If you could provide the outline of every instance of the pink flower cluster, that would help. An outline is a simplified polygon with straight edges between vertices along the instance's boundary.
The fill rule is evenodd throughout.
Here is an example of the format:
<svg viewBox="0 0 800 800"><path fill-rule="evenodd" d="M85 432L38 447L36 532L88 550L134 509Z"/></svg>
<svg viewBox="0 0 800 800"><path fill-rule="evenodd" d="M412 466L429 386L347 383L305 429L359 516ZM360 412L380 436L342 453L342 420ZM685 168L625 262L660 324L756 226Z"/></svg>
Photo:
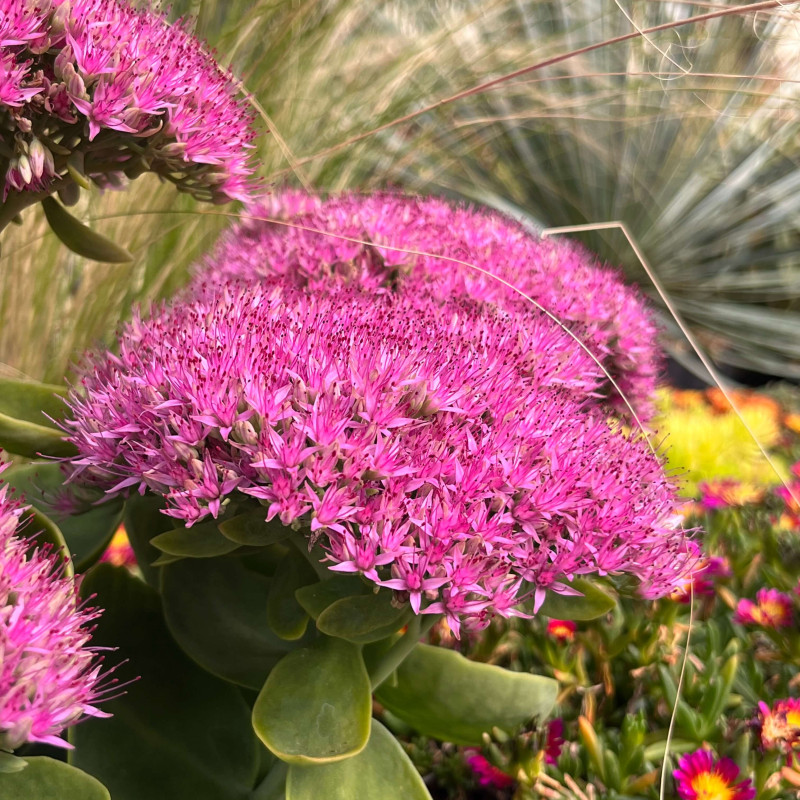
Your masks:
<svg viewBox="0 0 800 800"><path fill-rule="evenodd" d="M238 95L238 84L181 24L169 24L163 14L149 8L136 8L127 0L0 0L0 135L5 145L0 167L5 166L4 198L11 191L49 192L61 187L70 165L103 182L108 174L138 174L149 169L176 183L177 187L208 200L247 199L251 191L247 152L254 134L246 104Z"/></svg>
<svg viewBox="0 0 800 800"><path fill-rule="evenodd" d="M240 278L250 281L272 275L284 275L299 285L318 286L331 282L356 283L375 292L391 291L400 286L428 291L442 299L458 296L496 304L505 311L518 315L538 314L527 295L571 329L605 367L643 420L653 413L652 398L661 364L654 322L637 291L625 285L620 275L600 265L592 255L571 241L540 238L512 220L496 213L451 205L443 200L388 194L338 196L325 201L311 195L289 192L266 198L262 205L249 209L253 217L281 218L289 224L274 224L253 218L233 227L204 265L201 280ZM597 390L607 397L617 412L628 410L617 391L604 378Z"/></svg>
<svg viewBox="0 0 800 800"><path fill-rule="evenodd" d="M266 278L250 287L240 282L196 286L195 295L156 310L148 321L137 315L121 334L118 353L97 356L70 401L74 419L64 424L81 455L72 460L73 477L105 488L111 494L150 490L166 498L167 514L191 524L251 497L263 504L265 518L301 526L325 549L333 570L359 573L407 598L416 612L445 614L456 635L462 618L475 628L487 624L492 613L510 615L529 596L538 610L547 590L564 591L563 578L595 573L628 573L640 578L645 596L669 593L692 566L693 558L675 510L675 490L644 438L625 434L584 396L597 377L585 355L560 328L540 314L513 315L460 294L444 300L436 289L414 284L388 292L328 282L323 292L287 278Z"/></svg>
<svg viewBox="0 0 800 800"><path fill-rule="evenodd" d="M101 677L101 665L88 645L91 631L89 625L99 612L80 606L74 581L60 576L61 564L56 556L40 550L30 551L30 542L19 535L20 518L25 509L9 497L7 485L0 487L0 751L12 751L27 742L40 742L62 747L71 747L59 734L85 716L108 716L95 708L94 704L103 691L97 687Z"/></svg>

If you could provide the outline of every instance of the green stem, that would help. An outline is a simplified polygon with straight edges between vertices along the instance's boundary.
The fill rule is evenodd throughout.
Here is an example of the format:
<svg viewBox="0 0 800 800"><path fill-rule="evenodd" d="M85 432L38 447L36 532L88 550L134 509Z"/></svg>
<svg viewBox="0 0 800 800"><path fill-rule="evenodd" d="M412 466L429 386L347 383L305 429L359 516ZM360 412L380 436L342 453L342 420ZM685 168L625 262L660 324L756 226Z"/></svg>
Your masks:
<svg viewBox="0 0 800 800"><path fill-rule="evenodd" d="M376 689L390 676L412 651L422 638L443 615L425 615L424 621L422 615L415 615L409 624L406 633L392 645L377 662L370 672L372 691Z"/></svg>
<svg viewBox="0 0 800 800"><path fill-rule="evenodd" d="M285 797L285 782L288 769L288 765L283 762L278 762L270 771L263 780L253 791L249 796L249 800L280 800Z"/></svg>

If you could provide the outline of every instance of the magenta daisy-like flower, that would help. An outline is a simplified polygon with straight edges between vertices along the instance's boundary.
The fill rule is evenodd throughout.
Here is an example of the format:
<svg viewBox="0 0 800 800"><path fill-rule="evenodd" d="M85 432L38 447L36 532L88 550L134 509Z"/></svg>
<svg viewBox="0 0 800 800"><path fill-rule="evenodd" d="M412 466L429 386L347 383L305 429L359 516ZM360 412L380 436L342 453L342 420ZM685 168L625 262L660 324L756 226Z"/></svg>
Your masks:
<svg viewBox="0 0 800 800"><path fill-rule="evenodd" d="M754 625L769 628L782 628L792 625L793 617L793 604L792 599L789 595L774 589L762 589L757 592L755 602L748 599L740 599L733 620L741 624Z"/></svg>
<svg viewBox="0 0 800 800"><path fill-rule="evenodd" d="M638 292L626 285L618 273L599 264L595 258L577 244L560 238L543 238L498 213L451 205L440 199L387 194L338 196L327 200L290 191L267 198L262 205L249 209L254 217L284 218L288 224L279 225L255 219L239 223L225 236L216 252L206 262L201 276L204 281L235 277L249 281L280 274L300 285L317 286L330 282L355 283L377 292L390 292L401 286L430 292L439 298L464 297L491 303L514 315L537 314L527 295L575 332L606 369L643 420L651 416L653 392L662 361L657 346L657 333L652 317ZM628 411L621 397L602 374L597 390L619 411Z"/></svg>
<svg viewBox="0 0 800 800"><path fill-rule="evenodd" d="M559 327L542 315L510 315L493 305L458 296L447 300L417 284L387 292L331 283L320 291L285 278L267 278L250 286L237 282L198 287L192 296L156 310L148 321L136 316L122 333L117 354L101 355L88 365L81 390L71 393L72 420L64 424L81 455L72 461L73 478L101 486L111 494L149 490L165 498L167 514L190 524L260 502L265 517L302 529L325 550L332 570L361 574L408 600L415 612L444 613L456 635L464 618L475 628L487 624L492 614L511 615L529 597L537 611L547 591L564 591L563 579L586 574L628 573L640 579L645 596L664 596L679 582L694 560L676 514L675 490L646 441L611 424L604 413L584 397L592 365Z"/></svg>
<svg viewBox="0 0 800 800"><path fill-rule="evenodd" d="M465 752L466 763L473 773L480 786L501 789L511 788L515 783L513 778L503 771L489 762L477 749L470 749Z"/></svg>
<svg viewBox="0 0 800 800"><path fill-rule="evenodd" d="M673 772L679 797L683 800L754 800L756 791L749 777L738 781L740 771L737 765L729 758L715 759L710 751L702 749L681 757L677 769Z"/></svg>
<svg viewBox="0 0 800 800"><path fill-rule="evenodd" d="M0 131L4 144L0 164L5 176L4 198L11 192L49 193L70 183L70 169L76 169L104 184L124 173L130 178L151 170L204 200L248 199L252 189L247 152L254 134L249 111L233 76L221 69L207 49L180 23L170 24L162 13L148 7L139 8L126 0L0 0Z"/></svg>
<svg viewBox="0 0 800 800"><path fill-rule="evenodd" d="M41 550L30 550L30 542L19 535L20 519L25 509L8 497L8 487L4 484L0 489L0 751L12 751L27 742L37 742L70 748L69 744L61 735L62 731L87 716L108 716L94 706L103 691L99 687L102 677L101 663L89 645L92 621L99 615L97 611L81 606L74 581L60 576L61 566L57 557Z"/></svg>

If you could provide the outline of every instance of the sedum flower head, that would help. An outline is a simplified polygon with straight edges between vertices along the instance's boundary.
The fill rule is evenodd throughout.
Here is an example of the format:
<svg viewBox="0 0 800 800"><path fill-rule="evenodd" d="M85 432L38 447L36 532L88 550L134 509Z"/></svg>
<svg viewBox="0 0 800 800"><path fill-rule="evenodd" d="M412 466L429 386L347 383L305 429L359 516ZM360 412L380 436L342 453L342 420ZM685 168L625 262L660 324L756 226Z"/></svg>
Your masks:
<svg viewBox="0 0 800 800"><path fill-rule="evenodd" d="M618 273L600 265L587 251L569 240L543 238L499 213L452 205L440 199L387 194L338 196L327 200L292 192L274 196L250 210L254 217L285 218L290 225L278 225L256 219L242 222L231 230L205 265L204 278L236 277L251 281L270 275L284 275L299 284L315 286L331 281L354 282L378 292L392 291L399 286L423 288L442 299L458 296L496 304L510 314L531 314L532 306L526 295L540 304L575 333L611 374L638 414L646 420L652 413L652 398L661 364L654 321L638 293L626 285ZM627 410L619 395L604 378L598 389L619 412Z"/></svg>
<svg viewBox="0 0 800 800"><path fill-rule="evenodd" d="M740 771L735 762L728 758L715 759L710 751L702 749L680 757L677 769L673 773L679 798L683 800L754 800L757 791L749 778L738 781Z"/></svg>
<svg viewBox="0 0 800 800"><path fill-rule="evenodd" d="M4 484L0 489L0 750L12 751L27 742L40 742L62 747L71 747L60 735L62 731L88 715L106 716L93 706L100 694L101 666L94 651L88 646L91 632L90 622L98 616L97 612L80 606L74 581L60 576L61 564L56 556L40 550L30 551L30 542L19 535L20 520L24 508L8 497L8 487Z"/></svg>
<svg viewBox="0 0 800 800"><path fill-rule="evenodd" d="M150 8L137 8L128 0L0 0L0 167L5 173L4 198L11 192L42 192L48 194L69 182L68 167L77 168L104 186L124 172L129 178L150 170L175 183L180 189L209 200L246 199L250 194L250 168L246 154L254 134L246 104L238 95L238 83L180 23L170 24L162 13Z"/></svg>
<svg viewBox="0 0 800 800"><path fill-rule="evenodd" d="M521 601L533 595L537 610L547 590L561 591L564 577L595 573L629 573L639 578L646 596L668 594L689 568L692 557L675 511L675 491L644 439L626 435L584 398L589 365L562 330L540 315L515 316L462 296L446 299L417 285L383 294L361 286L331 285L322 292L284 278L270 278L249 286L237 282L198 287L193 297L156 310L149 321L136 316L121 334L118 354L97 356L70 400L74 419L65 425L81 454L72 461L74 474L115 494L146 488L166 498L166 513L189 524L219 515L232 499L254 498L263 505L265 518L301 527L325 549L333 571L359 573L409 600L415 612L444 613L457 635L462 617L478 628L494 613L510 615Z"/></svg>
<svg viewBox="0 0 800 800"><path fill-rule="evenodd" d="M793 604L790 596L775 589L762 589L757 592L755 602L748 599L741 599L738 603L734 617L734 621L739 623L777 629L791 626L793 621Z"/></svg>

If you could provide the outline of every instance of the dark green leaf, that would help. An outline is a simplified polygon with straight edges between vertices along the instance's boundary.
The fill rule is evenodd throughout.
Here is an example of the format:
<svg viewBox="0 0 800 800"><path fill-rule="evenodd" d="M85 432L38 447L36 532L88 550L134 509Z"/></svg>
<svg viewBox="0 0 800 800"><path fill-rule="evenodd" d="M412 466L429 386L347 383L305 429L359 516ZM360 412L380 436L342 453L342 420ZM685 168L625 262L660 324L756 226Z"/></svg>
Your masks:
<svg viewBox="0 0 800 800"><path fill-rule="evenodd" d="M58 238L71 250L79 255L92 260L108 263L126 263L133 260L133 256L125 249L117 245L105 237L89 228L75 218L57 201L52 197L48 197L42 200L42 206L49 225Z"/></svg>
<svg viewBox="0 0 800 800"><path fill-rule="evenodd" d="M332 573L330 579L299 588L295 593L297 600L309 615L316 620L322 612L332 604L345 597L368 594L370 589L361 578L355 575L339 575Z"/></svg>
<svg viewBox="0 0 800 800"><path fill-rule="evenodd" d="M164 499L148 494L142 496L135 494L126 499L124 510L124 525L141 571L148 583L157 589L160 581L157 567L151 566L161 552L151 544L151 539L161 533L172 529L172 519L161 512L165 507Z"/></svg>
<svg viewBox="0 0 800 800"><path fill-rule="evenodd" d="M242 514L222 522L218 526L223 535L232 541L242 545L257 546L267 546L285 540L293 534L292 528L284 525L276 518L269 522L265 522L266 509L260 508L253 511Z"/></svg>
<svg viewBox="0 0 800 800"><path fill-rule="evenodd" d="M407 604L399 608L392 605L393 593L389 591L381 591L377 593L342 598L329 606L317 618L317 628L324 634L345 639L356 643L363 644L377 641L393 634L406 624L412 615L411 607Z"/></svg>
<svg viewBox="0 0 800 800"><path fill-rule="evenodd" d="M262 687L270 671L285 653L296 646L277 637L267 625L266 608L271 580L246 568L239 558L213 560L184 560L162 569L162 592L166 622L173 636L186 653L203 668L227 680L257 690Z"/></svg>
<svg viewBox="0 0 800 800"><path fill-rule="evenodd" d="M109 719L90 719L74 728L72 762L101 779L116 800L246 800L251 790L258 770L258 747L249 722L249 710L238 689L202 671L179 650L164 625L157 593L123 569L102 563L89 572L81 587L83 595L97 594L96 603L104 609L92 644L119 649L107 657L109 662L129 661L118 669L118 679L129 680L137 674L142 678L128 686L125 695L103 707L115 716Z"/></svg>
<svg viewBox="0 0 800 800"><path fill-rule="evenodd" d="M24 759L29 763L25 769L11 774L0 772L0 799L5 800L110 800L109 792L99 781L79 769L48 757L31 757Z"/></svg>
<svg viewBox="0 0 800 800"><path fill-rule="evenodd" d="M293 764L289 767L286 785L286 800L385 800L430 800L431 796L417 770L401 746L387 729L377 721L373 719L371 734L367 745L363 751L349 759L331 764L304 766Z"/></svg>
<svg viewBox="0 0 800 800"><path fill-rule="evenodd" d="M509 671L493 665L469 661L455 651L419 644L397 669L397 681L385 681L376 691L376 698L394 714L425 735L462 745L481 745L483 733L496 727L509 733L534 718L543 719L550 714L555 704L558 688L557 681L543 676Z"/></svg>
<svg viewBox="0 0 800 800"><path fill-rule="evenodd" d="M296 548L292 548L278 565L268 598L267 609L267 621L274 632L283 639L294 641L303 636L309 619L307 614L296 598L295 593L297 589L317 581L316 573L305 558Z"/></svg>
<svg viewBox="0 0 800 800"><path fill-rule="evenodd" d="M579 578L567 584L572 588L582 593L581 595L562 595L549 591L544 602L538 612L553 619L587 621L603 616L614 608L616 604L615 598L589 581Z"/></svg>
<svg viewBox="0 0 800 800"><path fill-rule="evenodd" d="M42 512L31 506L23 515L23 519L27 520L27 526L25 530L26 536L34 535L35 546L49 545L54 553L58 554L63 562L63 573L71 578L74 574L74 568L69 549L60 529L53 521Z"/></svg>
<svg viewBox="0 0 800 800"><path fill-rule="evenodd" d="M122 502L115 499L93 507L84 512L58 519L58 526L71 554L77 571L83 572L99 558L122 520ZM25 497L25 501L48 515L54 515L58 513L54 505L60 494L69 491L69 487L63 485L64 476L59 464L51 462L36 462L28 464L15 465L2 476Z"/></svg>
<svg viewBox="0 0 800 800"><path fill-rule="evenodd" d="M253 727L266 746L282 760L298 764L322 764L348 758L360 752L365 746L369 737L371 713L371 696L369 679L358 647L342 640L323 637L309 647L297 650L284 657L269 675L253 709Z"/></svg>
<svg viewBox="0 0 800 800"><path fill-rule="evenodd" d="M227 554L237 549L239 545L221 534L215 521L210 521L195 525L190 528L180 527L160 534L151 539L151 544L166 554L183 558L209 558Z"/></svg>

